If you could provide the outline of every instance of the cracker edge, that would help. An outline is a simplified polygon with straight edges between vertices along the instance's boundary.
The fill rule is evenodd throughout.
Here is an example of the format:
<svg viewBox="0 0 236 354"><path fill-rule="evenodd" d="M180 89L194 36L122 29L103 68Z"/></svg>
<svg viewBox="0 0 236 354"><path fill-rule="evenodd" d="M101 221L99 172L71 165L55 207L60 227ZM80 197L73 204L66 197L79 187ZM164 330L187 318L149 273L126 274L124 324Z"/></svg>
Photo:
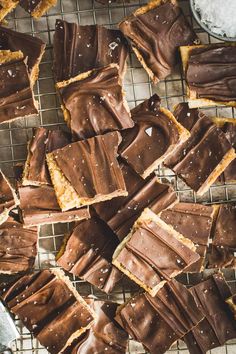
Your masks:
<svg viewBox="0 0 236 354"><path fill-rule="evenodd" d="M6 17L8 13L9 13L15 9L19 2L19 0L9 0L3 1L5 0L0 0L0 5L4 7L0 10L0 22Z"/></svg>
<svg viewBox="0 0 236 354"><path fill-rule="evenodd" d="M33 17L37 19L44 15L44 13L48 11L52 6L56 6L57 2L57 0L42 0L38 5L33 11L31 14Z"/></svg>

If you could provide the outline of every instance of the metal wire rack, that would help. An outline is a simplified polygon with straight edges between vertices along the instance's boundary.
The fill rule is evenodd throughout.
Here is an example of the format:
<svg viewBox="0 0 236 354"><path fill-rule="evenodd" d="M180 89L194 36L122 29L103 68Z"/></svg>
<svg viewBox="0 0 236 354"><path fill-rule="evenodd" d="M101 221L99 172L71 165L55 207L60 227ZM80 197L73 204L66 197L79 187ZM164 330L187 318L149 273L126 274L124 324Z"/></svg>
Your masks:
<svg viewBox="0 0 236 354"><path fill-rule="evenodd" d="M93 0L58 0L57 6L53 8L43 17L35 21L19 7L7 18L9 27L22 32L30 33L39 37L47 43L46 51L40 66L40 76L35 86L35 97L39 104L40 111L38 116L26 119L21 119L9 124L1 124L0 129L0 167L7 176L13 180L13 167L16 163L25 161L27 152L27 142L30 138L32 133L31 128L37 126L53 126L64 125L63 117L55 90L52 72L52 48L55 20L59 18L82 24L101 24L112 28L126 16L148 1L139 0L121 1L107 6L103 6ZM141 67L134 55L130 52L128 68L124 82L128 101L131 108L157 92L162 99L162 105L172 109L174 104L185 100L185 84L182 73L181 68L177 68L176 72L155 86L150 81L146 73ZM213 203L236 201L236 185L230 184L214 184L203 197L199 197L170 171L161 167L157 172L160 179L167 179L173 184L181 201ZM36 263L36 268L55 267L55 255L59 249L64 233L68 231L68 225L59 224L40 227L39 252ZM74 277L70 277L79 292L86 296L91 294L101 299L108 298L115 301L123 302L131 296L137 289L130 283L125 281L108 296L92 286ZM13 352L18 354L29 353L43 354L47 352L17 320L17 323L22 337L13 344ZM189 20L203 43L217 42L200 28L191 16L188 0L180 0L180 4ZM227 107L207 108L207 114L212 116L229 117L235 117L234 109ZM236 354L236 341L232 341L225 346L211 351L216 354ZM201 274L186 274L181 280L188 285L192 285L205 276L208 272ZM145 352L142 346L136 342L129 340L128 354L140 354ZM188 350L183 342L177 342L169 352L175 354L187 354ZM228 270L224 272L227 280L232 288L236 291L236 275L234 270Z"/></svg>

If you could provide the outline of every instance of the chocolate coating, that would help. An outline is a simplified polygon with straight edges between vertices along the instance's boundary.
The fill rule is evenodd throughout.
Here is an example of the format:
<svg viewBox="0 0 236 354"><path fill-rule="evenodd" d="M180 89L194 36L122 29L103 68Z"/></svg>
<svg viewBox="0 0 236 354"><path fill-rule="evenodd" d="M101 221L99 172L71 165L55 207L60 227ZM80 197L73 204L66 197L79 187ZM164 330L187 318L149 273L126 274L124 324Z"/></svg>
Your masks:
<svg viewBox="0 0 236 354"><path fill-rule="evenodd" d="M70 116L69 125L73 135L74 141L88 138L111 131L124 129L132 127L134 123L130 116L130 113L125 101L122 86L118 72L118 68L113 66L109 66L95 70L85 78L71 83L64 87L59 88L59 92L63 102L64 107L66 108Z"/></svg>
<svg viewBox="0 0 236 354"><path fill-rule="evenodd" d="M193 44L197 39L196 35L190 27L188 22L179 6L168 1L166 2L161 1L161 3L147 12L143 13L142 8L124 20L120 25L120 30L131 40L132 44L138 51L142 57L147 67L154 75L154 81L161 80L171 73L173 69L179 60L178 50L179 46L188 45Z"/></svg>
<svg viewBox="0 0 236 354"><path fill-rule="evenodd" d="M225 102L230 101L236 101L236 79L235 75L236 69L236 46L224 46L219 44L217 45L212 45L201 48L195 48L191 49L188 60L186 72L186 79L190 90L195 92L197 98L210 99L212 100Z"/></svg>
<svg viewBox="0 0 236 354"><path fill-rule="evenodd" d="M220 126L221 129L225 134L228 140L231 144L234 149L236 149L236 124L230 122L226 122L222 125L224 126ZM235 182L236 180L236 159L230 163L230 164L224 171L220 177L220 179L226 182Z"/></svg>
<svg viewBox="0 0 236 354"><path fill-rule="evenodd" d="M14 197L12 188L4 175L0 169L0 216L1 218L1 214L6 210L10 211L12 209L16 206L16 202Z"/></svg>
<svg viewBox="0 0 236 354"><path fill-rule="evenodd" d="M127 43L123 35L119 30L109 29L102 26L94 25L81 26L75 23L71 23L58 19L56 20L56 28L54 38L54 56L53 69L55 80L58 82L66 80L76 76L81 73L86 72L92 69L109 65L109 64L114 63L119 65L120 75L125 71L126 59L128 54Z"/></svg>
<svg viewBox="0 0 236 354"><path fill-rule="evenodd" d="M211 269L217 268L220 269L227 268L236 269L236 259L234 255L234 251L227 247L220 246L216 246L211 244L208 248L207 253L207 264L206 268Z"/></svg>
<svg viewBox="0 0 236 354"><path fill-rule="evenodd" d="M20 2L19 3L22 8L26 11L31 14L37 7L42 1L43 0L20 0Z"/></svg>

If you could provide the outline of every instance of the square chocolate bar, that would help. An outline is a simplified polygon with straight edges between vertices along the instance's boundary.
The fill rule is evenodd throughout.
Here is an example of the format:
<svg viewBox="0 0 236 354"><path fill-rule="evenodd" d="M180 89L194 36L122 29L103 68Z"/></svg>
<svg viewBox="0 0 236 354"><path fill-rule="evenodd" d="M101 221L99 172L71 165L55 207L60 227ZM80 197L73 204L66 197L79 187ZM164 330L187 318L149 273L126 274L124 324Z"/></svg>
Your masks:
<svg viewBox="0 0 236 354"><path fill-rule="evenodd" d="M0 171L0 224L7 220L10 211L16 207L19 203L19 201L14 189L12 187L10 183L1 170Z"/></svg>

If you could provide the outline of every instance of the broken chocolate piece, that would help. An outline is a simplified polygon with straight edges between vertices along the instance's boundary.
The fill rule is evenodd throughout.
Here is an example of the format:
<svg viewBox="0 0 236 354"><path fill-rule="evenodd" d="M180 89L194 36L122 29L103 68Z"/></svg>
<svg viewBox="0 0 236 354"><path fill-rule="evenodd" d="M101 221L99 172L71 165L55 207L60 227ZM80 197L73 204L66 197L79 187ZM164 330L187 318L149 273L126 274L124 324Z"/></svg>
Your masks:
<svg viewBox="0 0 236 354"><path fill-rule="evenodd" d="M56 5L57 1L58 0L20 0L19 3L22 8L27 12L33 16L34 18L38 18L44 15L51 7Z"/></svg>
<svg viewBox="0 0 236 354"><path fill-rule="evenodd" d="M126 65L126 60L128 53L127 42L123 35L119 30L111 29L98 25L90 25L82 26L75 23L70 23L57 18L54 39L54 47L53 45L54 54L53 71L56 82L60 82L66 80L93 69L106 66L112 63L118 64L119 68L119 73L123 76Z"/></svg>
<svg viewBox="0 0 236 354"><path fill-rule="evenodd" d="M19 203L19 201L14 190L9 182L0 169L0 224L7 220L10 211L16 207Z"/></svg>
<svg viewBox="0 0 236 354"><path fill-rule="evenodd" d="M129 40L130 38L135 54L153 81L156 82L163 79L171 73L179 60L178 50L179 46L188 45L198 42L197 36L191 28L182 11L175 0L153 0L146 5L140 8L120 23L120 29Z"/></svg>
<svg viewBox="0 0 236 354"><path fill-rule="evenodd" d="M18 5L19 1L20 0L0 0L0 22L4 19L7 14L14 10L17 5Z"/></svg>
<svg viewBox="0 0 236 354"><path fill-rule="evenodd" d="M236 269L236 258L233 251L229 248L228 247L218 246L211 244L210 244L207 251L207 263L206 268L211 269L215 268L219 269L228 268L232 269Z"/></svg>
<svg viewBox="0 0 236 354"><path fill-rule="evenodd" d="M134 123L130 116L128 105L125 99L118 71L118 67L114 64L99 69L95 69L85 73L81 74L74 78L57 84L57 87L62 100L62 107L64 114L64 118L71 130L73 135L74 141L88 138L111 131L120 130L133 127Z"/></svg>
<svg viewBox="0 0 236 354"><path fill-rule="evenodd" d="M230 143L223 132L210 119L197 109L189 109L187 102L176 105L174 115L179 122L190 131L191 135L189 139L176 149L174 153L169 156L164 162L167 167L171 169L180 177L185 181L187 185L200 195L204 194L226 168L235 158L236 154Z"/></svg>
<svg viewBox="0 0 236 354"><path fill-rule="evenodd" d="M113 257L113 264L124 273L132 280L142 287L154 297L158 291L169 279L174 277L186 270L186 268L198 261L200 257L195 251L195 247L193 243L168 225L149 209L146 209L135 223L131 232L121 243L117 248Z"/></svg>

